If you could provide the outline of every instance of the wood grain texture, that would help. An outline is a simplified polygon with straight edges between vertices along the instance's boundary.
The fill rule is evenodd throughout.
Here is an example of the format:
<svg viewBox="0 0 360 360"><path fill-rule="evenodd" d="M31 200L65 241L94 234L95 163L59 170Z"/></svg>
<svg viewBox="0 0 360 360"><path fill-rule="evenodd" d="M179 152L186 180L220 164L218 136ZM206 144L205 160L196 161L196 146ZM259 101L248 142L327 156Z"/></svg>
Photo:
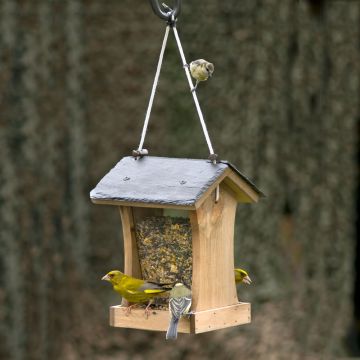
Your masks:
<svg viewBox="0 0 360 360"><path fill-rule="evenodd" d="M144 308L140 309L133 309L130 314L126 314L126 310L123 306L117 305L119 306L110 306L110 326L117 327L131 328L138 329L156 331L166 331L168 327L170 319L170 314L168 310L153 310L147 319L144 312ZM181 318L178 328L178 332L183 333L190 333L190 320L187 318Z"/></svg>
<svg viewBox="0 0 360 360"><path fill-rule="evenodd" d="M189 333L196 334L244 324L251 322L251 305L248 303L238 303L233 305L197 312L188 317L181 318L179 323L178 330L179 333ZM168 327L170 318L170 314L168 310L152 310L148 318L145 317L144 308L132 309L128 315L125 307L118 305L116 306L111 306L109 310L110 320L110 326L117 327L138 329L156 331L166 331Z"/></svg>
<svg viewBox="0 0 360 360"><path fill-rule="evenodd" d="M224 182L226 184L233 190L236 196L237 201L241 203L249 203L258 202L259 198L264 195L255 191L246 181L233 172L233 171L229 170L225 179Z"/></svg>
<svg viewBox="0 0 360 360"><path fill-rule="evenodd" d="M237 202L227 188L227 187L221 184L220 187L220 197L218 203L215 203L215 194L210 195L197 211L191 211L190 216L193 232L193 272L192 291L193 301L192 310L196 312L209 309L222 307L238 303L233 271L234 267L234 225Z"/></svg>
<svg viewBox="0 0 360 360"><path fill-rule="evenodd" d="M196 334L240 325L246 324L251 322L251 303L239 303L234 305L197 312L191 318L191 332Z"/></svg>
<svg viewBox="0 0 360 360"><path fill-rule="evenodd" d="M215 199L214 191L219 185L221 183L225 180L227 175L232 171L228 169L226 169L222 175L199 197L195 204L195 208L197 209L201 207L201 206L206 200L209 196L213 195L213 199Z"/></svg>
<svg viewBox="0 0 360 360"><path fill-rule="evenodd" d="M133 211L131 207L119 206L120 215L121 219L123 232L124 252L124 273L128 275L132 276L136 278L142 278L141 271L136 242ZM121 303L126 307L128 303L124 298Z"/></svg>

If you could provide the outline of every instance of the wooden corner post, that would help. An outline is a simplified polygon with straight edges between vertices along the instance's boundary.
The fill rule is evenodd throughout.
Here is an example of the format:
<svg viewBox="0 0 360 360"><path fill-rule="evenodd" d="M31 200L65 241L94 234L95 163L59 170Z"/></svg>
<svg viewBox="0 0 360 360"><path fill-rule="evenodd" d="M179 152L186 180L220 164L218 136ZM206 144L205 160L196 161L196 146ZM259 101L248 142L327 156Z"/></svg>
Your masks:
<svg viewBox="0 0 360 360"><path fill-rule="evenodd" d="M140 264L139 260L136 240L135 229L134 217L132 208L127 206L119 206L119 209L121 218L123 234L124 250L124 273L128 275L132 276L136 278L142 278Z"/></svg>
<svg viewBox="0 0 360 360"><path fill-rule="evenodd" d="M241 324L250 322L250 304L240 303L238 301L234 276L234 227L237 202L231 190L225 185L221 184L219 201L215 203L215 192L204 201L197 210L191 211L190 216L193 238L193 267L192 290L192 310L195 314L192 318L191 331L197 333Z"/></svg>

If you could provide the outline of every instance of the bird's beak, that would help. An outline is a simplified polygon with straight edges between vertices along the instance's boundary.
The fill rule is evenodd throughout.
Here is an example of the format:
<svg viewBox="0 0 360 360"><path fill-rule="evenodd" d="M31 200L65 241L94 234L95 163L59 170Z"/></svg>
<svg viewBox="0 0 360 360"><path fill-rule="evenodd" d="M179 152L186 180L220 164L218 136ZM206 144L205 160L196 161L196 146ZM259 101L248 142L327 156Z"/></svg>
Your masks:
<svg viewBox="0 0 360 360"><path fill-rule="evenodd" d="M247 284L251 284L252 281L251 280L249 276L245 276L243 279L243 282Z"/></svg>
<svg viewBox="0 0 360 360"><path fill-rule="evenodd" d="M106 281L110 281L110 278L108 274L105 275L100 279Z"/></svg>

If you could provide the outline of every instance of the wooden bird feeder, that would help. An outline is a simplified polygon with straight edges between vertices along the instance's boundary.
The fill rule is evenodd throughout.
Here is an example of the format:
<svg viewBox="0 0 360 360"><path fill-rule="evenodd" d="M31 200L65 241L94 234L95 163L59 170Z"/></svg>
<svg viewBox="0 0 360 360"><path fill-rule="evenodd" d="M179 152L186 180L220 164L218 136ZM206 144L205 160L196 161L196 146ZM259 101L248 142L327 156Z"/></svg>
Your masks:
<svg viewBox="0 0 360 360"><path fill-rule="evenodd" d="M182 281L192 288L192 315L188 318L182 318L179 325L179 332L190 333L200 333L250 323L251 319L250 303L239 302L234 279L234 227L237 204L257 202L262 195L261 191L230 163L222 161L215 164L208 160L183 159L147 156L137 160L133 157L125 157L100 181L90 195L92 203L117 206L121 215L124 245L124 273L139 278L160 281ZM144 315L144 309L133 309L130 315L125 314L124 305L110 306L110 326L150 330L166 331L169 321L169 311L165 309L154 309L148 319Z"/></svg>

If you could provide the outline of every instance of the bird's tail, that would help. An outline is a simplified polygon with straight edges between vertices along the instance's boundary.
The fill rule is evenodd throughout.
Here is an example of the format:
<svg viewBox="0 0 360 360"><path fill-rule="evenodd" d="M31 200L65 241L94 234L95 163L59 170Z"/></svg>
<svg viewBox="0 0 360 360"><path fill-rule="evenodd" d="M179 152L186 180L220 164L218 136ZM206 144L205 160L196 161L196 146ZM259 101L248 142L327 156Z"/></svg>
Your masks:
<svg viewBox="0 0 360 360"><path fill-rule="evenodd" d="M179 319L172 316L170 322L166 335L166 339L169 340L173 340L177 339L177 330Z"/></svg>

